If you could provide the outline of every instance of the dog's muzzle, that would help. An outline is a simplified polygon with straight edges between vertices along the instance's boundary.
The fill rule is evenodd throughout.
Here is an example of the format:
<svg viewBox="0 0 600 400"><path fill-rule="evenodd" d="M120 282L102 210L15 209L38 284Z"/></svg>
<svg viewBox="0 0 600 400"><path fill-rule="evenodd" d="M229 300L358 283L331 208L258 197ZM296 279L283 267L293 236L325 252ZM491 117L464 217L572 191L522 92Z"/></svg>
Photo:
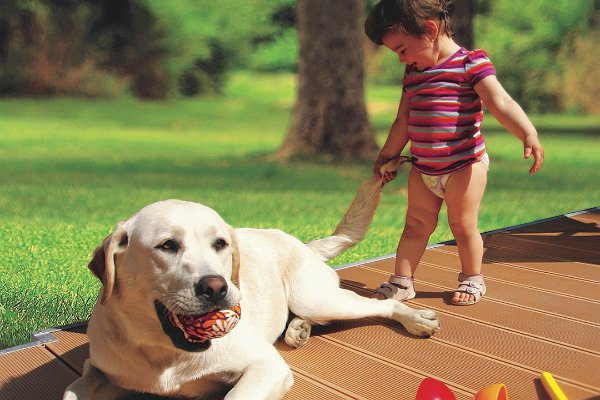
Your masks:
<svg viewBox="0 0 600 400"><path fill-rule="evenodd" d="M225 298L228 292L228 287L224 278L217 275L211 275L202 278L194 287L195 293L198 300L207 306L210 311L199 315L189 314L179 314L172 311L160 301L155 301L155 308L163 329L175 346L183 350L196 352L206 350L210 345L210 340L225 336L234 328L241 318L241 308L239 304L229 307Z"/></svg>
<svg viewBox="0 0 600 400"><path fill-rule="evenodd" d="M194 288L196 296L203 302L211 304L217 304L224 299L228 292L228 286L226 281L221 275L207 275L202 278L195 284Z"/></svg>

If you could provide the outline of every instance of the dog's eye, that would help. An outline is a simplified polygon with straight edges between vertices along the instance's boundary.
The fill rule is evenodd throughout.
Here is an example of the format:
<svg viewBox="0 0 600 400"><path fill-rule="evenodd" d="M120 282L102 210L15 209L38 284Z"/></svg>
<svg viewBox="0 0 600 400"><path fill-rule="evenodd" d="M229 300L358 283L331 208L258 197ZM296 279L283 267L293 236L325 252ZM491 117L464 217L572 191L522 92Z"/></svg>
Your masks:
<svg viewBox="0 0 600 400"><path fill-rule="evenodd" d="M216 250L220 250L226 247L228 244L226 240L222 238L217 238L219 239L216 239L213 245L213 246Z"/></svg>
<svg viewBox="0 0 600 400"><path fill-rule="evenodd" d="M179 249L179 245L173 240L166 240L166 241L157 246L156 248L162 250L170 252L177 252Z"/></svg>

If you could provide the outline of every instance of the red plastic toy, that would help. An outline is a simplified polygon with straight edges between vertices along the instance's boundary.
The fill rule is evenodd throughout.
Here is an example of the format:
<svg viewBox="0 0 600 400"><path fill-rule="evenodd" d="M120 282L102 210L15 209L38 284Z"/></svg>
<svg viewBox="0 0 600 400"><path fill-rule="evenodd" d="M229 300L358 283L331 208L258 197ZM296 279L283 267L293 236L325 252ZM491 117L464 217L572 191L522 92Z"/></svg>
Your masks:
<svg viewBox="0 0 600 400"><path fill-rule="evenodd" d="M424 378L418 389L415 400L456 400L456 399L451 390L443 383L433 378ZM474 400L508 400L506 388L504 384L493 384L479 390L475 395Z"/></svg>
<svg viewBox="0 0 600 400"><path fill-rule="evenodd" d="M419 387L416 396L416 400L457 400L453 394L449 388L443 383L433 378L424 378Z"/></svg>

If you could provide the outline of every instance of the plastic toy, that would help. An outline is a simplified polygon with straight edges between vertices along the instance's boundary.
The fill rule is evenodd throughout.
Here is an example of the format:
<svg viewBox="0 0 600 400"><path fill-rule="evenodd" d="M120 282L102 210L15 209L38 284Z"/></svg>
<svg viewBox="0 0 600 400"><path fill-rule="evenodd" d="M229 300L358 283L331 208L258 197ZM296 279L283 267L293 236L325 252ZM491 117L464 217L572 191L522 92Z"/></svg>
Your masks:
<svg viewBox="0 0 600 400"><path fill-rule="evenodd" d="M443 383L433 378L424 378L418 389L415 400L456 400L456 398L448 387ZM506 388L504 384L492 384L478 391L473 399L474 400L508 400L508 396ZM552 400L567 400L566 397L558 398L552 398Z"/></svg>
<svg viewBox="0 0 600 400"><path fill-rule="evenodd" d="M552 400L568 400L566 396L550 373L544 371L541 375L541 381L547 393Z"/></svg>
<svg viewBox="0 0 600 400"><path fill-rule="evenodd" d="M419 387L416 396L416 400L457 400L453 394L449 388L443 383L433 378L424 378Z"/></svg>
<svg viewBox="0 0 600 400"><path fill-rule="evenodd" d="M507 390L504 384L493 384L479 390L476 394L473 400L508 400Z"/></svg>
<svg viewBox="0 0 600 400"><path fill-rule="evenodd" d="M195 342L203 342L212 339L223 337L233 329L241 317L241 309L239 304L230 309L216 310L200 316L195 316L191 315L187 316L177 315L169 312L169 318L172 324L176 326L183 331L188 341Z"/></svg>

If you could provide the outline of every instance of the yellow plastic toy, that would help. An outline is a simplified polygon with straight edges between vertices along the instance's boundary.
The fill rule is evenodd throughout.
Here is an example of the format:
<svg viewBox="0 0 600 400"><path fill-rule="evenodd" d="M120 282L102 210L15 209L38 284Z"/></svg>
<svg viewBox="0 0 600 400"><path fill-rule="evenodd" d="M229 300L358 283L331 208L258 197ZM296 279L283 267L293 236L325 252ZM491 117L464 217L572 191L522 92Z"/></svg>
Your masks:
<svg viewBox="0 0 600 400"><path fill-rule="evenodd" d="M543 371L541 375L541 381L547 393L552 400L568 400L566 396L557 383L552 375L548 372Z"/></svg>
<svg viewBox="0 0 600 400"><path fill-rule="evenodd" d="M474 400L508 400L508 396L506 388L504 384L493 384L479 390L475 395Z"/></svg>

